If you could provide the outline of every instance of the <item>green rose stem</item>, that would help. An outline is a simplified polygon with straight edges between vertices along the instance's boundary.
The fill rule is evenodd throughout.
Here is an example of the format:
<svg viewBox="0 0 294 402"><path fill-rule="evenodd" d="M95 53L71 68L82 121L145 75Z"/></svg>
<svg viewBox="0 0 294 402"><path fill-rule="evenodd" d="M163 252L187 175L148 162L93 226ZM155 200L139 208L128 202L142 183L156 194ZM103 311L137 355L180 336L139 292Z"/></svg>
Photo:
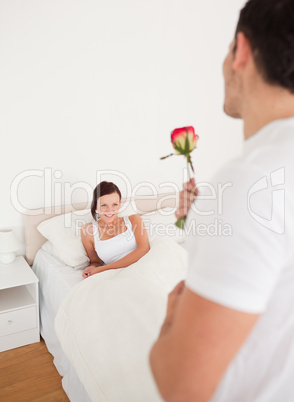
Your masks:
<svg viewBox="0 0 294 402"><path fill-rule="evenodd" d="M189 183L191 179L192 178L190 172L189 165L190 165L193 172L195 172L194 171L190 155L187 155L187 167L188 179ZM186 216L184 216L180 218L175 222L175 225L181 229L184 229L186 220Z"/></svg>
<svg viewBox="0 0 294 402"><path fill-rule="evenodd" d="M191 176L189 166L189 164L194 175L194 168L192 162L190 153L193 151L196 146L196 143L199 137L199 136L195 134L194 128L191 126L189 127L184 127L179 129L175 129L171 134L171 141L176 152L160 158L161 160L169 157L173 155L184 155L187 160L187 165L188 181L191 182ZM185 226L186 216L183 216L176 221L175 225L183 230Z"/></svg>
<svg viewBox="0 0 294 402"><path fill-rule="evenodd" d="M193 173L194 173L194 169L191 158L190 154L185 154L185 156L187 160L187 169L188 179L189 183L192 177L190 173L190 171L189 164ZM184 216L180 218L175 222L175 225L181 229L184 229L186 218L186 216ZM167 158L173 155L180 156L180 154L178 154L172 153L164 157L161 157L160 160L166 159Z"/></svg>

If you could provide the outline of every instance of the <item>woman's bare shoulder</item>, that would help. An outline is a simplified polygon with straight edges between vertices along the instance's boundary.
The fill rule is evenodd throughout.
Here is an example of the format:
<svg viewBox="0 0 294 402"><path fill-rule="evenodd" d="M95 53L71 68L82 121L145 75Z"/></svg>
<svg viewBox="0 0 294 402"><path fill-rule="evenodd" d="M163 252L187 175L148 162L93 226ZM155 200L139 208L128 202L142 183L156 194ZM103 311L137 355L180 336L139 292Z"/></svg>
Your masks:
<svg viewBox="0 0 294 402"><path fill-rule="evenodd" d="M129 220L132 226L133 230L134 230L139 227L141 227L143 223L142 218L139 214L134 214L129 216Z"/></svg>
<svg viewBox="0 0 294 402"><path fill-rule="evenodd" d="M92 222L89 222L85 224L81 227L81 234L86 237L92 237L93 235L93 227Z"/></svg>
<svg viewBox="0 0 294 402"><path fill-rule="evenodd" d="M133 214L127 217L129 218L129 219L132 224L135 223L136 223L140 222L142 218L141 217L139 214Z"/></svg>

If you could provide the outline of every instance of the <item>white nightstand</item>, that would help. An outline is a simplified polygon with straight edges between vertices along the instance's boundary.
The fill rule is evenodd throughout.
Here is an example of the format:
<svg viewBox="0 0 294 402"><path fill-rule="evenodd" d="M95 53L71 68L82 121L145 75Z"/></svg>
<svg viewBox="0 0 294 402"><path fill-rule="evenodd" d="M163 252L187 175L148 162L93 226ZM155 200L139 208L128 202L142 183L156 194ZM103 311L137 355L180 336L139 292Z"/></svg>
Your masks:
<svg viewBox="0 0 294 402"><path fill-rule="evenodd" d="M0 263L0 352L40 341L39 326L39 314L38 279L23 257L17 257L13 263L7 264Z"/></svg>

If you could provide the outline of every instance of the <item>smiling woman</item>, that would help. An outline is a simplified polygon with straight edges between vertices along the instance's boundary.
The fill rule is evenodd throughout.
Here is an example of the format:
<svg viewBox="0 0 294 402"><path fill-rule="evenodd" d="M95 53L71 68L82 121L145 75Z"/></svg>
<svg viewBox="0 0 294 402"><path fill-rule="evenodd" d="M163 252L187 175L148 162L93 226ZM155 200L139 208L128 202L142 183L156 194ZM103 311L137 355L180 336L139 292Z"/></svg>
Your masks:
<svg viewBox="0 0 294 402"><path fill-rule="evenodd" d="M126 267L137 261L150 250L148 235L143 222L140 216L136 214L130 216L118 217L119 210L121 206L121 193L118 187L114 183L103 181L94 188L91 210L93 218L93 222L88 223L81 228L81 236L83 244L90 260L90 265L83 271L83 277L86 278L94 274L110 269L121 268Z"/></svg>

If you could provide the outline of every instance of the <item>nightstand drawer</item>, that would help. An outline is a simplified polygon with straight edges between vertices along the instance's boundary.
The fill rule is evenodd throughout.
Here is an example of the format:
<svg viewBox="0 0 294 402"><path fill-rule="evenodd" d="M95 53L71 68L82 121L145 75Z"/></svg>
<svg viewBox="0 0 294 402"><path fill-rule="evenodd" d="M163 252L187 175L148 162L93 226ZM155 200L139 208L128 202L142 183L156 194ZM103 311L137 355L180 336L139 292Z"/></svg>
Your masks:
<svg viewBox="0 0 294 402"><path fill-rule="evenodd" d="M6 336L37 327L37 317L36 306L31 306L33 307L29 307L8 312L0 314L0 336Z"/></svg>

